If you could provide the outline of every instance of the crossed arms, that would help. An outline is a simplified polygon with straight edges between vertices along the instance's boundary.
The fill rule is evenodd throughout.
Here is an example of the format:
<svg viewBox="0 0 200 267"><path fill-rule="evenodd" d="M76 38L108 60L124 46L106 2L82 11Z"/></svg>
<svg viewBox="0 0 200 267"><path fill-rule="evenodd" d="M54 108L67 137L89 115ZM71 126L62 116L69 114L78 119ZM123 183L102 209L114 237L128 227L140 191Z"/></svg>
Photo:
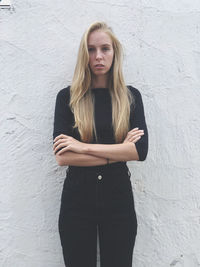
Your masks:
<svg viewBox="0 0 200 267"><path fill-rule="evenodd" d="M103 165L107 164L108 159L110 164L115 162L122 161L139 160L139 156L135 144L144 134L144 131L137 128L135 128L128 132L128 133L122 144L93 144L85 143L81 142L70 136L62 134L58 136L54 139L54 143L53 148L58 165L63 166L69 165L76 166L90 166Z"/></svg>

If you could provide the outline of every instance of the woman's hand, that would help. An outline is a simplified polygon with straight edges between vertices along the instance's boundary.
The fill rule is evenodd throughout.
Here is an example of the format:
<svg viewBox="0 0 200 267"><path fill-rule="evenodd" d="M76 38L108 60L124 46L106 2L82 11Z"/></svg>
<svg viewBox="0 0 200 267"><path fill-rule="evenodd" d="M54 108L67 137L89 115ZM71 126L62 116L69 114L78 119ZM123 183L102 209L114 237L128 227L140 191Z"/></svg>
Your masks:
<svg viewBox="0 0 200 267"><path fill-rule="evenodd" d="M63 152L68 151L72 151L78 153L84 153L84 148L85 148L87 144L79 141L72 137L67 135L61 134L54 139L54 143L53 148L55 154L58 149L62 148L58 153L57 151L57 155L61 155Z"/></svg>
<svg viewBox="0 0 200 267"><path fill-rule="evenodd" d="M139 128L135 128L131 130L130 130L127 135L123 142L123 143L130 142L136 143L141 137L143 134L144 136L144 132L143 130L139 130Z"/></svg>
<svg viewBox="0 0 200 267"><path fill-rule="evenodd" d="M72 137L67 135L61 134L54 139L54 143L53 147L54 153L61 148L63 148L61 150L57 152L57 155L60 155L66 151L72 151L78 153L85 153L86 150L87 152L87 147L89 144L81 142ZM139 128L135 128L131 130L130 130L127 135L123 142L123 143L130 142L136 143L141 137L143 134L144 136L144 132L143 130L139 130Z"/></svg>

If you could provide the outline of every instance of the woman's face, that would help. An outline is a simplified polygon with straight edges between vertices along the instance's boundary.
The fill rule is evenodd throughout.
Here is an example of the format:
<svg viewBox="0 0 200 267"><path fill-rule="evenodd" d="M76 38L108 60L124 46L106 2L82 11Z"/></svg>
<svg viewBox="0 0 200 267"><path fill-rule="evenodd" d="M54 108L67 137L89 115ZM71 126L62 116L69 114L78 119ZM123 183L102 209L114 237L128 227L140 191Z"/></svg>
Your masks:
<svg viewBox="0 0 200 267"><path fill-rule="evenodd" d="M111 67L113 60L114 52L113 48L112 41L108 34L102 31L98 30L95 31L89 34L88 39L88 44L89 60L89 64L92 74L96 76L104 76L106 77Z"/></svg>

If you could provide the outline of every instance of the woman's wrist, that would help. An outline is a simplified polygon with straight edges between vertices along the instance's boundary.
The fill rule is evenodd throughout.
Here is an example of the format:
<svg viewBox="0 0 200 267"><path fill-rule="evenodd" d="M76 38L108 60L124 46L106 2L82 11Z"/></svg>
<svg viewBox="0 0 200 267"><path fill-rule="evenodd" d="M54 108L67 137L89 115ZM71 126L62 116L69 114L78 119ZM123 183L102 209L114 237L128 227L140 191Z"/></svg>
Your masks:
<svg viewBox="0 0 200 267"><path fill-rule="evenodd" d="M87 143L83 143L82 152L82 154L90 154L88 153L89 151L89 145L91 145Z"/></svg>

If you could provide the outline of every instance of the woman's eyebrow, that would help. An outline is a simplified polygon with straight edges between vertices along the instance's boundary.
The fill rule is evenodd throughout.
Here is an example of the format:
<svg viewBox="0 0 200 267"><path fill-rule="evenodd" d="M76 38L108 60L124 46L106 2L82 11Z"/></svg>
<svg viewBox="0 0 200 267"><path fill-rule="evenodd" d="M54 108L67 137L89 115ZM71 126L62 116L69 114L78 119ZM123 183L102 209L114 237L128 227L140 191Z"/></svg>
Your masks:
<svg viewBox="0 0 200 267"><path fill-rule="evenodd" d="M100 46L111 46L111 44L107 43L103 44ZM92 44L88 44L88 47L94 47L96 46Z"/></svg>
<svg viewBox="0 0 200 267"><path fill-rule="evenodd" d="M106 44L102 44L102 46L111 46L111 44L107 43Z"/></svg>

